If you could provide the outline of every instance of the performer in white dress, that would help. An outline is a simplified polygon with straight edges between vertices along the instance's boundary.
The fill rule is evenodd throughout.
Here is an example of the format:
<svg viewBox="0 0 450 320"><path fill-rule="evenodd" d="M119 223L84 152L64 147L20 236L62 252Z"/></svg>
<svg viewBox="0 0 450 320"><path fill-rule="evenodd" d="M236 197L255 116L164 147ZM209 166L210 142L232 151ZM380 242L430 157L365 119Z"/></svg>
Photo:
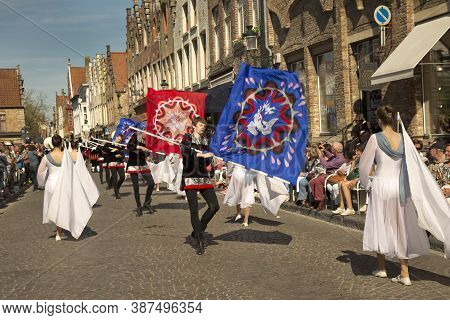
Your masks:
<svg viewBox="0 0 450 320"><path fill-rule="evenodd" d="M255 181L256 179L256 173L246 169L242 166L236 164L231 167L231 179L224 200L224 204L231 206L235 206L237 211L235 221L239 221L242 217L241 212L243 209L244 215L244 220L242 225L246 227L248 226L248 222L250 210L251 206L255 203L255 196L254 196L256 185Z"/></svg>
<svg viewBox="0 0 450 320"><path fill-rule="evenodd" d="M235 221L239 220L241 217L241 210L244 209L244 219L243 226L248 227L248 221L250 208L255 202L255 189L258 191L262 207L267 212L272 214L277 217L280 206L284 202L289 199L289 191L285 184L279 180L267 176L259 172L248 170L242 166L235 164L232 170L230 184L224 199L224 204L231 206L236 206L237 210L237 214Z"/></svg>
<svg viewBox="0 0 450 320"><path fill-rule="evenodd" d="M72 158L67 150L62 151L62 138L58 135L53 135L52 140L53 150L41 160L38 170L38 184L45 187L43 211L43 223L53 222L58 227L55 238L57 242L65 236L62 233L62 229L70 231L74 238L78 239L88 222L92 214L92 208L88 197L83 187L81 180L74 171L74 166Z"/></svg>
<svg viewBox="0 0 450 320"><path fill-rule="evenodd" d="M401 274L391 280L406 285L411 285L408 269L408 259L427 254L429 250L429 243L424 227L446 244L446 252L448 252L448 242L450 221L448 206L440 192L433 192L434 188L438 189L436 182L431 180L416 178L417 176L430 174L424 165L415 164L411 161L417 152L414 147L411 149L412 142L403 127L403 134L396 133L393 129L395 122L392 110L388 107L382 107L377 110L379 124L383 131L370 137L360 161L360 177L362 185L368 190L369 199L364 231L363 250L377 252L378 267L372 274L378 277L387 277L385 266L385 255L399 258L401 265ZM431 190L432 195L427 195L434 200L435 207L431 206L425 208L416 201L421 195L417 196L418 193L428 192L424 189ZM377 167L372 181L370 177L375 159ZM419 217L417 209L421 208ZM413 183L414 179L419 180Z"/></svg>

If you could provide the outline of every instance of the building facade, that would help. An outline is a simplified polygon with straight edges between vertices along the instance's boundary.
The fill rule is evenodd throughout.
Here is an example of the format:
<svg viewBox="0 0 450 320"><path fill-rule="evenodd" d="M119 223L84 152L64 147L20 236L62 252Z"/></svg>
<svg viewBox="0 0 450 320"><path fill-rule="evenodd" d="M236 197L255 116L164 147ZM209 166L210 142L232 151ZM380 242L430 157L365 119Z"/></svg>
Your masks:
<svg viewBox="0 0 450 320"><path fill-rule="evenodd" d="M133 8L128 8L126 17L127 31L127 67L128 93L129 103L133 111L133 115L139 120L146 120L145 98L149 87L157 90L162 89L175 88L176 76L174 62L174 35L173 31L176 17L176 0L160 0L162 1L143 0L140 5L138 0L133 0Z"/></svg>
<svg viewBox="0 0 450 320"><path fill-rule="evenodd" d="M60 94L56 93L55 105L54 108L54 122L55 134L57 134L61 136L62 137L66 136L67 132L66 131L65 124L68 121L64 119L66 114L65 110L67 110L67 106L69 103L69 99L63 89L62 89Z"/></svg>
<svg viewBox="0 0 450 320"><path fill-rule="evenodd" d="M106 77L107 69L106 56L98 54L92 59L89 65L89 81L88 79L89 87L89 91L90 99L89 97L90 123L91 123L90 134L99 137L104 135L108 124L108 120L106 100Z"/></svg>
<svg viewBox="0 0 450 320"><path fill-rule="evenodd" d="M69 62L68 67L68 90L71 108L73 116L73 133L75 138L86 138L89 136L89 132L91 128L90 117L90 107L89 109L90 99L88 77L90 61L89 57L85 57L85 67L73 67ZM70 128L68 128L69 132L70 134Z"/></svg>
<svg viewBox="0 0 450 320"><path fill-rule="evenodd" d="M178 90L197 91L207 89L209 84L208 77L209 72L208 29L208 0L183 0L181 1L176 1L176 16L174 30L174 50L175 70L176 78L173 84Z"/></svg>
<svg viewBox="0 0 450 320"><path fill-rule="evenodd" d="M106 103L108 123L108 132L112 133L115 129L121 116L128 116L129 112L128 108L127 75L126 56L126 52L110 52L110 45L107 45L106 60L107 67L106 74Z"/></svg>
<svg viewBox="0 0 450 320"><path fill-rule="evenodd" d="M309 111L311 141L333 138L346 140L352 123L357 113L362 113L366 119L376 126L375 110L382 105L389 105L399 112L408 129L415 137L448 134L449 114L448 86L449 82L448 59L448 26L443 31L444 35L416 67L412 78L372 85L371 78L377 69L405 39L415 26L449 14L450 3L445 0L422 1L418 0L380 1L356 0L322 0L318 1L288 0L208 0L209 20L210 71L209 76L211 90L232 81L242 61L256 66L277 68L297 72L304 89ZM380 5L387 5L392 13L392 20L387 29L385 46L380 45L380 28L374 21L374 9ZM256 50L246 50L244 33L249 29L257 34L258 44Z"/></svg>
<svg viewBox="0 0 450 320"><path fill-rule="evenodd" d="M23 79L22 79L19 66L15 68L7 69L0 69L0 142L9 141L15 143L23 143L22 130L25 130L25 120L24 107L22 103L23 85Z"/></svg>

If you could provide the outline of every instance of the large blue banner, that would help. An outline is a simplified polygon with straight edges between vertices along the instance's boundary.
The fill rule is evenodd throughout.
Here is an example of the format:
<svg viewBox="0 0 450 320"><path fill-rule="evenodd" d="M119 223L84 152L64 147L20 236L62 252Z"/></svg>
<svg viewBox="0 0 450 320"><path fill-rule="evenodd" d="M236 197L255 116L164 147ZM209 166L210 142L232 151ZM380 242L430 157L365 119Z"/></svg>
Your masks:
<svg viewBox="0 0 450 320"><path fill-rule="evenodd" d="M254 169L288 181L294 186L300 171L304 168L306 146L308 135L308 124L306 103L299 80L295 73L274 69L265 69L255 68L242 63L230 95L213 136L210 147L212 152L225 160L240 164L249 169Z"/></svg>
<svg viewBox="0 0 450 320"><path fill-rule="evenodd" d="M146 130L146 121L142 122L138 122L131 119L125 118L121 118L115 131L113 138L115 141L117 134L122 134L124 137L124 143L128 143L128 142L131 137L136 131L129 129L130 126L132 126L142 130Z"/></svg>

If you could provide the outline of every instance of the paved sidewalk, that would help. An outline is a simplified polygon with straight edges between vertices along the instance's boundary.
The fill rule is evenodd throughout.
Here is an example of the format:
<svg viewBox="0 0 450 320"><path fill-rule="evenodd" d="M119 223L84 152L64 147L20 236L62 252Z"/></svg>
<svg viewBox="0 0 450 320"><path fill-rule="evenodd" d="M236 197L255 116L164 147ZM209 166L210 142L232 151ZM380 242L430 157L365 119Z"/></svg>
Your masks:
<svg viewBox="0 0 450 320"><path fill-rule="evenodd" d="M197 256L190 236L190 219L187 202L164 190L154 194L154 204L159 212L138 218L133 214L134 199L130 180L125 180L122 200L116 200L104 185L100 185L101 197L82 239L54 242L54 225L41 223L43 192L26 192L23 198L1 209L0 222L0 299L450 299L450 263L441 253L432 251L428 255L411 261L412 287L407 287L370 276L376 262L375 255L362 251L362 232L281 210L279 220L265 214L258 205L251 209L251 224L246 228L233 222L234 208L222 206L208 228L208 246L204 256ZM396 276L400 270L396 262L388 262L388 276ZM201 200L202 212L205 203Z"/></svg>

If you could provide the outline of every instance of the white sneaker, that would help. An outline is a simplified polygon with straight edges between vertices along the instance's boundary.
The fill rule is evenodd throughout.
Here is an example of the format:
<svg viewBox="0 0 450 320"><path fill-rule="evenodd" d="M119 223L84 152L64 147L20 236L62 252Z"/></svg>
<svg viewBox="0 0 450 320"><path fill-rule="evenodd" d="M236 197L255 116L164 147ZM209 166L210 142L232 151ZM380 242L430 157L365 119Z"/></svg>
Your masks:
<svg viewBox="0 0 450 320"><path fill-rule="evenodd" d="M351 209L347 209L339 215L344 216L348 216L353 215L355 214L355 210Z"/></svg>
<svg viewBox="0 0 450 320"><path fill-rule="evenodd" d="M367 210L367 205L364 205L364 206L360 208L360 212L366 212Z"/></svg>
<svg viewBox="0 0 450 320"><path fill-rule="evenodd" d="M274 218L278 219L282 218L278 215Z"/></svg>
<svg viewBox="0 0 450 320"><path fill-rule="evenodd" d="M338 208L335 210L331 212L335 214L340 214L345 212L345 209L343 208L339 208L341 207Z"/></svg>
<svg viewBox="0 0 450 320"><path fill-rule="evenodd" d="M246 222L242 223L242 226L247 227L248 227L248 223L244 223Z"/></svg>
<svg viewBox="0 0 450 320"><path fill-rule="evenodd" d="M241 214L240 214L236 215L236 216L234 220L235 222L241 219L242 218Z"/></svg>
<svg viewBox="0 0 450 320"><path fill-rule="evenodd" d="M409 277L404 278L399 275L396 277L391 279L392 282L396 283L400 283L406 286L411 286L411 282Z"/></svg>
<svg viewBox="0 0 450 320"><path fill-rule="evenodd" d="M372 273L373 276L381 278L387 278L387 275L386 270L374 270Z"/></svg>

